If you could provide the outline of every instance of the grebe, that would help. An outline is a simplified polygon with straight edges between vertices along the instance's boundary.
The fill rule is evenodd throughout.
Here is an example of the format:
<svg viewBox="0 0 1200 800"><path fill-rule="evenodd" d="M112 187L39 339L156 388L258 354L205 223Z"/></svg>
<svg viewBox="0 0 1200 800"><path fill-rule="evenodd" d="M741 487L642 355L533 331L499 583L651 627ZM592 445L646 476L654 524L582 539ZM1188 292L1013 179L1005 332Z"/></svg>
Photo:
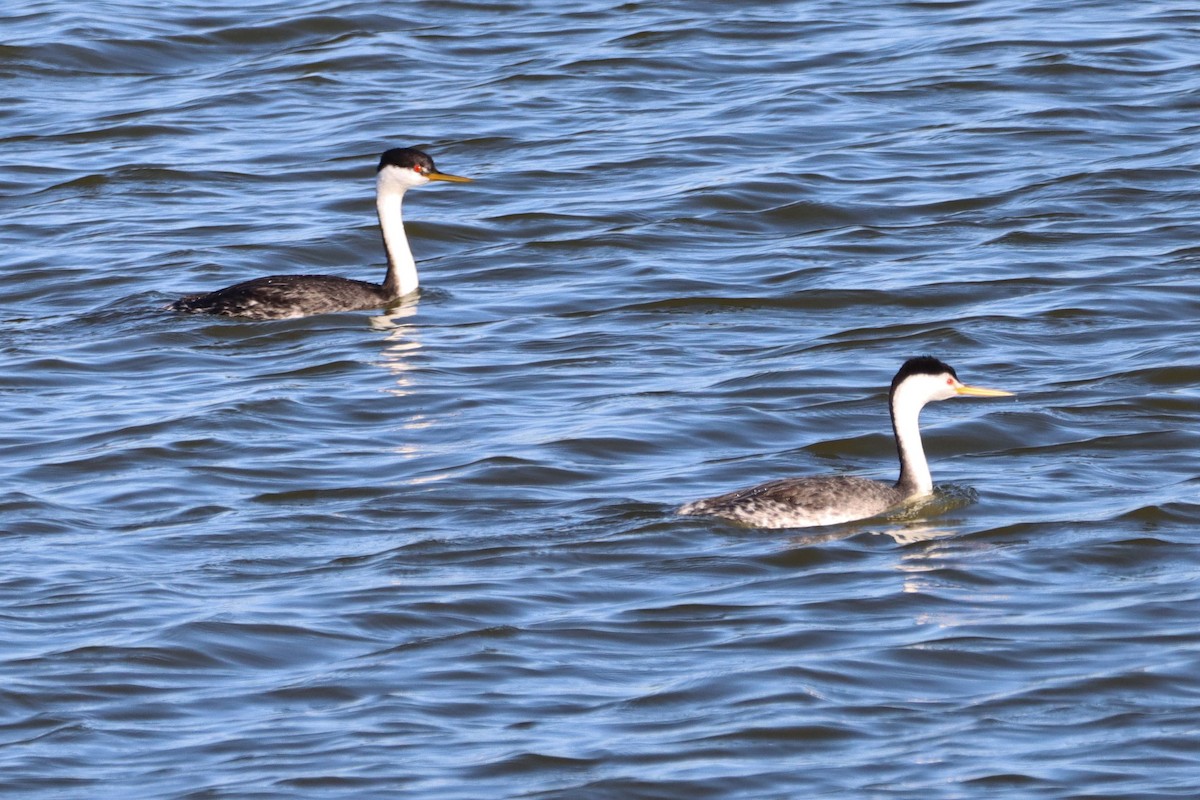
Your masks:
<svg viewBox="0 0 1200 800"><path fill-rule="evenodd" d="M954 369L936 358L925 356L907 360L893 378L889 394L890 414L900 462L900 476L894 485L859 477L837 475L779 479L753 487L686 504L677 511L683 515L712 515L759 528L785 528L827 525L864 519L878 515L907 501L931 493L933 485L920 434L918 420L921 409L929 402L962 395L986 397L1011 396L1012 392L968 386L960 383Z"/></svg>
<svg viewBox="0 0 1200 800"><path fill-rule="evenodd" d="M383 284L323 275L277 275L253 279L209 293L182 297L170 306L176 311L246 317L252 319L281 319L322 313L380 308L418 289L418 274L403 226L401 211L403 197L407 190L435 181L468 182L472 179L440 173L427 153L411 148L395 148L382 153L377 170L376 203L388 264Z"/></svg>

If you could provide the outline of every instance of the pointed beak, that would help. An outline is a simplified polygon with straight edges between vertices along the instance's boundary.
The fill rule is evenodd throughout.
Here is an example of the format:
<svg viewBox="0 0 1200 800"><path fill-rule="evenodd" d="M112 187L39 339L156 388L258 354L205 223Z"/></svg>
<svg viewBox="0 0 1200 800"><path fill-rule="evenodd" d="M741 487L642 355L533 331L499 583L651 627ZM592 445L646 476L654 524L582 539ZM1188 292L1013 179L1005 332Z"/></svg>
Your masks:
<svg viewBox="0 0 1200 800"><path fill-rule="evenodd" d="M473 179L434 171L424 174L430 181L465 182L472 182Z"/></svg>
<svg viewBox="0 0 1200 800"><path fill-rule="evenodd" d="M1013 392L1003 390L977 387L960 384L955 388L956 394L969 396L986 397L1014 396Z"/></svg>

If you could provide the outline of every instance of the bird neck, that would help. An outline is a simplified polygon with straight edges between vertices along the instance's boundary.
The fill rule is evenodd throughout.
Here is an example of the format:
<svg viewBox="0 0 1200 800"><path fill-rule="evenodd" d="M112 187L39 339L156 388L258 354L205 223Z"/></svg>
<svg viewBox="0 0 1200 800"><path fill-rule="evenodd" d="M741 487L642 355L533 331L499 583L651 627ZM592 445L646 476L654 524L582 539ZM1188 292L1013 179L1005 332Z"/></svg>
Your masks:
<svg viewBox="0 0 1200 800"><path fill-rule="evenodd" d="M419 282L416 265L407 239L402 219L402 205L404 190L380 185L377 195L377 210L388 263L386 276L382 288L388 299L395 299L412 293L418 288Z"/></svg>
<svg viewBox="0 0 1200 800"><path fill-rule="evenodd" d="M895 487L906 496L922 495L932 492L933 484L919 429L919 414L925 403L923 398L915 397L901 385L893 395L891 402L891 417L900 463L900 475Z"/></svg>

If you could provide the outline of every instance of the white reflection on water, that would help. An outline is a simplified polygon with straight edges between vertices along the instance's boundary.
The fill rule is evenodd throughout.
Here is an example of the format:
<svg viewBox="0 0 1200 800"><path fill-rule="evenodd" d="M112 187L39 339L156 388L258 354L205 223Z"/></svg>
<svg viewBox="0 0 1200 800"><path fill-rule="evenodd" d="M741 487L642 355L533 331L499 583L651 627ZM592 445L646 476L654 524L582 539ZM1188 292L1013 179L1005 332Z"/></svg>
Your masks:
<svg viewBox="0 0 1200 800"><path fill-rule="evenodd" d="M399 398L412 396L416 390L413 378L414 365L413 358L422 348L419 327L410 322L415 318L419 304L418 298L414 297L403 301L383 314L369 318L369 323L374 330L387 331L386 342L378 364L391 373L395 382L384 391ZM423 413L414 412L407 415L399 427L403 430L418 430L432 427L436 421ZM416 444L407 443L393 448L393 452L406 459L415 458L423 453ZM439 479L427 477L413 482L420 482Z"/></svg>
<svg viewBox="0 0 1200 800"><path fill-rule="evenodd" d="M413 324L418 309L419 298L413 297L404 300L384 313L370 318L369 323L373 329L387 332L385 345L377 363L393 375L394 383L383 391L400 398L409 398L418 392L419 388L414 380L415 368L414 358L422 348L419 326ZM413 431L433 428L439 420L419 411L413 411L405 416L399 426L400 430ZM405 443L392 448L392 452L404 459L413 459L427 454L427 449L413 443ZM452 472L438 472L433 474L413 476L406 483L413 485L435 482L453 476Z"/></svg>
<svg viewBox="0 0 1200 800"><path fill-rule="evenodd" d="M977 501L978 493L973 488L950 484L936 486L933 496L909 502L885 514L863 521L842 524L791 537L790 542L800 545L809 545L849 538L865 531L890 537L899 545L903 546L957 535L960 531L952 527L931 525L930 520L973 504Z"/></svg>
<svg viewBox="0 0 1200 800"><path fill-rule="evenodd" d="M415 317L419 303L418 298L414 297L388 309L384 314L371 317L368 322L374 330L387 331L387 343L381 354L380 365L393 374L396 383L386 391L397 396L408 396L412 391L412 358L421 348L418 328L410 322Z"/></svg>

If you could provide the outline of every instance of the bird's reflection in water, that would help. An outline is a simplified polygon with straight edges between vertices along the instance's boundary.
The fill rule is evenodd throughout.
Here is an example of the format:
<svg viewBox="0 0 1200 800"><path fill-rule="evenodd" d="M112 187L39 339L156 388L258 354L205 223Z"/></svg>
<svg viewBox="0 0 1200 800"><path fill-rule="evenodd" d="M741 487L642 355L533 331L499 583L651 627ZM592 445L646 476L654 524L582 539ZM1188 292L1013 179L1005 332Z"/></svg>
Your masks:
<svg viewBox="0 0 1200 800"><path fill-rule="evenodd" d="M411 323L417 312L418 301L415 297L390 308L383 314L368 318L372 329L387 332L387 343L381 354L380 365L393 374L396 383L386 390L397 396L406 396L412 393L412 380L410 374L413 368L412 359L421 348L418 327Z"/></svg>
<svg viewBox="0 0 1200 800"><path fill-rule="evenodd" d="M973 504L978 500L978 492L970 487L953 484L936 486L933 494L919 502L899 509L887 516L887 520L899 524L881 531L892 538L899 545L908 545L950 537L960 532L954 527L932 524L935 519Z"/></svg>
<svg viewBox="0 0 1200 800"><path fill-rule="evenodd" d="M979 547L978 543L963 540L963 518L955 513L975 503L979 494L972 488L954 484L937 486L932 496L867 521L834 526L818 531L804 531L788 537L788 543L799 551L857 537L864 537L864 546L874 550L866 538L891 539L895 546L890 564L895 579L885 579L886 569L879 573L880 597L897 602L897 608L903 607L900 595L939 598L958 594L962 591L952 574L961 554L972 552ZM911 618L916 627L932 626L938 629L951 629L961 626L967 620L953 604L941 609L935 602L935 610L923 610ZM971 598L981 601L988 599L971 588Z"/></svg>
<svg viewBox="0 0 1200 800"><path fill-rule="evenodd" d="M386 343L378 363L394 377L394 383L384 390L397 398L417 398L420 389L413 377L417 374L415 359L422 347L419 326L414 324L419 299L411 297L388 309L385 313L368 319L372 329L386 333ZM399 423L399 430L412 431L433 427L438 420L419 410L429 406L424 401L400 405L410 411ZM415 459L429 454L428 449L410 441L402 443L392 448L392 452L404 459ZM411 485L434 482L449 476L445 471L426 474L414 474L404 482Z"/></svg>

